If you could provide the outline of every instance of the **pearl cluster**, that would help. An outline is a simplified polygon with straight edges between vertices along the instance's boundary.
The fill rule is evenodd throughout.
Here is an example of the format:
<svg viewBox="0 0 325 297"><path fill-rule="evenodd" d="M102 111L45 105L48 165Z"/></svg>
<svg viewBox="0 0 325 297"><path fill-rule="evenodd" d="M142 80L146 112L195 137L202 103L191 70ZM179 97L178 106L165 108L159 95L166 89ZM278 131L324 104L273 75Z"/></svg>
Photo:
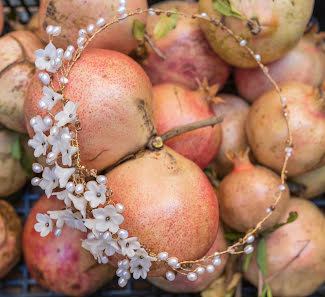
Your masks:
<svg viewBox="0 0 325 297"><path fill-rule="evenodd" d="M126 257L118 262L118 267L116 274L119 278L118 283L121 287L125 287L132 274L135 279L146 278L153 262L164 262L169 268L165 275L167 280L174 281L178 272L186 275L189 281L195 281L201 275L205 273L213 273L217 267L221 265L221 255L227 253L233 254L240 253L251 254L254 250L252 244L255 239L253 232L248 233L241 242L242 250L238 250L236 244L222 252L218 252L195 261L185 261L181 262L175 257L170 257L167 252L161 252L156 255L147 252L144 247L138 241L137 237L129 237L128 231L119 227L124 221L122 214L126 208L120 203L114 204L110 199L110 191L106 186L107 180L105 176L99 175L93 171L84 169L78 162L80 155L77 138L79 120L76 113L78 105L64 98L63 94L64 86L69 83L67 67L61 67L64 65L69 66L87 45L91 37L98 33L100 29L106 25L105 19L100 17L97 22L79 30L76 49L73 45L69 45L66 50L60 48L56 49L52 42L53 37L61 34L61 27L49 25L46 29L50 42L46 47L35 52L36 59L35 64L38 69L43 70L38 76L44 86L43 90L44 96L39 102L40 109L50 111L57 102L62 102L63 110L54 116L50 114L42 118L38 115L29 121L36 135L27 143L35 149L35 158L45 154L48 167L43 168L42 164L34 163L31 169L37 174L42 174L42 177L34 177L31 181L32 185L41 187L49 198L54 195L66 204L66 210L50 211L45 214L37 214L37 222L34 229L42 236L47 236L53 229L53 221L56 221L54 235L60 237L64 224L87 233L87 238L82 241L82 247L89 251L99 263L107 264L110 257L117 253ZM116 21L120 22L128 17L126 10L126 0L118 0L119 4L117 11L119 17ZM52 82L53 74L60 70L59 82L60 92L55 92ZM247 40L235 37L241 47L247 47ZM286 158L291 157L293 148L289 146L285 148ZM260 64L261 58L260 54L252 54L253 58ZM157 13L153 8L138 13L148 12L151 16ZM275 205L266 209L267 217L275 209ZM280 193L287 189L284 183L278 187ZM187 264L191 264L192 272L182 267ZM286 108L286 98L281 97L281 104ZM209 21L207 14L203 12L200 17ZM60 187L60 192L52 192ZM85 211L91 209L91 215Z"/></svg>

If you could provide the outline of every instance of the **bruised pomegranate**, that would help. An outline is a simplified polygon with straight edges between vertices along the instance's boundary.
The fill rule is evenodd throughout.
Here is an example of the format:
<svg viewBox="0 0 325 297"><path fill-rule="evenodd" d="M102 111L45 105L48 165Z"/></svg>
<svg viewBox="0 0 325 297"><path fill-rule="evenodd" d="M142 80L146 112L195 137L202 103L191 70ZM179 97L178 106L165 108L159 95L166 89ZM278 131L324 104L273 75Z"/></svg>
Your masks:
<svg viewBox="0 0 325 297"><path fill-rule="evenodd" d="M306 200L294 198L290 200L289 207L280 221L285 222L288 217L290 212L297 212L298 216L297 220L280 228L266 238L267 259L267 274L265 280L270 285L273 296L294 297L301 297L308 296L314 292L325 280L325 218L322 212L312 203ZM248 280L256 286L258 285L258 268L256 260L256 255L255 253L245 275Z"/></svg>
<svg viewBox="0 0 325 297"><path fill-rule="evenodd" d="M238 231L245 232L254 227L266 216L266 210L272 206L276 200L276 196L279 192L279 187L281 183L280 177L270 170L264 167L252 165L249 159L247 151L245 154L234 155L233 160L234 167L230 174L223 179L218 189L218 195L220 206L220 211L221 219L229 226ZM269 228L276 224L286 210L290 196L287 186L282 194L282 197L272 214L262 226L262 231Z"/></svg>
<svg viewBox="0 0 325 297"><path fill-rule="evenodd" d="M292 1L292 0L231 0L231 5L242 15L243 19L232 17L224 17L218 11L213 8L213 0L199 0L199 10L208 14L208 16L218 20L222 19L223 23L241 37L247 41L247 45L256 53L260 55L263 63L270 63L280 58L296 45L302 36L313 11L314 4L313 0ZM227 31L207 21L200 21L201 27L211 46L218 55L227 62L232 65L243 68L256 67L257 63L247 50L239 46L233 38L228 35Z"/></svg>
<svg viewBox="0 0 325 297"><path fill-rule="evenodd" d="M22 227L21 222L13 207L10 204L3 200L0 200L0 279L4 277L18 262L20 260L21 248L21 243Z"/></svg>
<svg viewBox="0 0 325 297"><path fill-rule="evenodd" d="M152 277L148 278L149 282L161 289L168 292L175 293L193 293L200 292L210 285L210 283L221 275L224 269L229 255L225 254L220 257L221 263L219 266L216 266L214 272L210 273L206 272L202 275L199 275L197 280L194 282L188 280L186 276L181 274L177 274L174 281L170 281L163 277ZM223 229L220 224L217 236L212 246L206 254L206 256L209 256L216 252L224 251L227 247L227 243L224 237L224 233ZM207 262L204 262L204 265L209 265L213 261Z"/></svg>
<svg viewBox="0 0 325 297"><path fill-rule="evenodd" d="M120 7L119 0L72 0L68 1L64 0L40 0L39 19L41 33L44 41L48 43L48 36L46 32L47 25L62 26L62 34L54 39L54 44L58 47L65 48L71 44L75 45L78 38L78 31L83 28L86 29L89 24L96 24L98 18L103 17L108 23L118 14L116 10ZM122 24L115 24L99 34L89 45L90 47L111 49L128 54L136 47L138 43L132 34L134 20L137 19L145 23L146 19L146 14L141 14L134 17L130 17L124 20ZM147 8L147 0L133 0L131 1L126 1L126 9L129 11L134 11L139 8L143 9Z"/></svg>
<svg viewBox="0 0 325 297"><path fill-rule="evenodd" d="M219 215L217 198L212 187L204 174L197 165L173 151L172 149L166 147L157 152L147 151L137 155L136 159L130 160L116 167L107 174L108 185L114 192L112 199L116 202L122 203L125 207L123 215L125 220L120 227L128 231L130 237L136 236L140 242L157 254L163 251L167 252L170 256L177 257L180 261L198 259L205 255L212 245L217 235ZM150 269L149 276L163 276L167 271L168 267L161 263L154 263Z"/></svg>
<svg viewBox="0 0 325 297"><path fill-rule="evenodd" d="M230 71L230 67L214 53L204 36L204 34L200 29L198 20L190 18L179 17L177 23L176 27L163 38L154 42L155 46L162 52L166 59L163 61L148 45L149 57L141 63L150 78L153 84L170 83L177 83L185 86L191 89L197 89L197 84L196 79L202 80L206 77L210 85L218 83L221 89L229 77ZM178 1L164 1L153 6L153 8L167 10L175 8L182 12L189 14L198 14L198 3ZM153 33L154 29L161 16L148 16L147 30L150 37Z"/></svg>
<svg viewBox="0 0 325 297"><path fill-rule="evenodd" d="M47 211L65 209L65 204L54 196L48 200L44 194L38 201L31 211L24 227L23 240L23 251L27 267L32 276L41 285L58 293L70 296L85 296L91 294L97 290L112 279L115 273L113 268L108 264L98 264L90 253L81 247L81 239L86 239L86 234L76 229L72 229L66 225L63 227L61 236L55 238L54 231L45 237L41 237L39 233L34 230L34 226L36 222L36 213L46 213Z"/></svg>
<svg viewBox="0 0 325 297"><path fill-rule="evenodd" d="M223 121L221 125L222 129L222 142L214 163L218 176L223 177L231 171L232 167L232 162L227 158L226 154L232 153L238 153L247 149L247 139L245 129L245 123L249 110L249 105L245 101L238 97L230 94L218 94L219 97L225 100L225 102L212 102L211 107L212 111L217 115L223 116Z"/></svg>
<svg viewBox="0 0 325 297"><path fill-rule="evenodd" d="M26 95L28 85L35 71L34 62L34 51L44 46L43 45L36 35L28 31L15 31L17 32L12 32L0 38L0 118L0 122L8 128L19 132L26 133L23 110L24 99Z"/></svg>
<svg viewBox="0 0 325 297"><path fill-rule="evenodd" d="M324 100L318 89L306 84L296 82L292 82L281 85L282 95L286 100L290 119L289 124L292 132L293 142L293 152L288 163L288 176L296 176L320 167L325 164L325 117ZM281 171L284 160L286 142L288 135L286 123L281 108L281 104L279 96L275 90L271 90L255 101L250 110L246 124L246 130L250 146L258 162L273 169L278 173Z"/></svg>
<svg viewBox="0 0 325 297"><path fill-rule="evenodd" d="M147 76L140 66L130 58L123 54L114 51L99 49L90 49L85 51L72 69L69 76L69 83L65 89L64 95L72 101L79 103L77 114L81 123L81 130L78 135L82 161L90 168L103 169L113 164L126 155L134 152L144 147L152 135L156 134L152 106L152 91L150 82ZM42 84L35 74L29 87L24 106L25 116L30 136L34 134L28 121L38 114L45 116L46 112L40 110L37 103L42 97ZM51 112L55 114L62 109L58 103Z"/></svg>
<svg viewBox="0 0 325 297"><path fill-rule="evenodd" d="M192 91L186 88L176 84L161 84L153 87L154 101L154 111L157 124L158 134L161 134L173 128L212 117L215 115L210 111L209 105L206 99L206 93L200 90ZM173 138L165 143L180 154L191 160L197 164L202 168L206 167L213 159L217 153L219 149L221 141L221 128L219 124L212 127L206 127L189 132Z"/></svg>
<svg viewBox="0 0 325 297"><path fill-rule="evenodd" d="M301 39L297 46L281 59L268 65L269 73L274 80L279 84L292 81L302 82L317 87L320 85L325 75L325 54L322 48L318 47L314 40L306 37ZM260 68L247 69L237 68L235 71L235 80L237 89L240 95L251 102L257 99L267 91L274 87Z"/></svg>

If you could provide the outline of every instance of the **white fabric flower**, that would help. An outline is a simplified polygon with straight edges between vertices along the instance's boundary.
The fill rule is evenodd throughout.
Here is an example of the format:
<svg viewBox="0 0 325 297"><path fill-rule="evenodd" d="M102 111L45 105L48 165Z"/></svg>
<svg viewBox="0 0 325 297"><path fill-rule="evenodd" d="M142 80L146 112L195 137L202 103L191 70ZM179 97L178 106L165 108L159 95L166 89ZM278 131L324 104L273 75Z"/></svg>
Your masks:
<svg viewBox="0 0 325 297"><path fill-rule="evenodd" d="M47 236L52 230L53 228L53 223L50 217L46 214L42 214L38 213L36 216L36 218L38 222L34 225L34 229L38 232L40 232L40 236L43 237Z"/></svg>
<svg viewBox="0 0 325 297"><path fill-rule="evenodd" d="M104 241L105 249L105 254L110 257L111 256L113 256L117 251L119 254L120 248L116 240L112 238L112 239Z"/></svg>
<svg viewBox="0 0 325 297"><path fill-rule="evenodd" d="M63 127L65 128L58 128L60 129L58 135L52 136L54 135L49 135L48 137L48 141L52 146L52 151L57 154L61 153L61 149L63 146L70 145L70 142L65 141L62 137L63 134L69 134L69 132L70 132L68 127Z"/></svg>
<svg viewBox="0 0 325 297"><path fill-rule="evenodd" d="M149 258L148 259L149 255L146 259L143 255L146 253L143 249L139 249L141 250L138 255L136 253L134 257L133 256L130 262L130 271L133 275L134 280L135 279L139 279L141 277L142 279L146 279L146 278L151 266L151 262ZM143 257L142 259L140 258Z"/></svg>
<svg viewBox="0 0 325 297"><path fill-rule="evenodd" d="M59 200L63 200L66 206L69 207L71 206L71 200L68 195L70 193L66 190L64 190L60 192L56 192L52 194L55 195L56 195Z"/></svg>
<svg viewBox="0 0 325 297"><path fill-rule="evenodd" d="M84 198L85 197L77 197L73 195L70 193L68 193L68 196L69 198L72 202L75 208L80 211L84 219L85 217L86 219L86 207L88 203ZM86 224L85 225L87 228Z"/></svg>
<svg viewBox="0 0 325 297"><path fill-rule="evenodd" d="M44 85L43 90L44 97L42 98L43 102L45 102L47 106L48 110L51 110L56 103L60 100L61 100L63 96L60 94L55 92L53 89L46 86L45 87Z"/></svg>
<svg viewBox="0 0 325 297"><path fill-rule="evenodd" d="M118 242L121 248L121 251L122 255L127 256L130 258L134 257L135 255L135 250L139 249L140 248L140 244L138 241L137 237L126 238L128 239L119 240Z"/></svg>
<svg viewBox="0 0 325 297"><path fill-rule="evenodd" d="M78 105L78 103L75 104L71 101L70 101L64 106L63 111L62 111L57 114L56 113L55 120L59 122L57 122L57 126L60 127L67 125L66 124L75 122L77 117L76 112Z"/></svg>
<svg viewBox="0 0 325 297"><path fill-rule="evenodd" d="M39 157L42 155L46 155L47 150L48 146L48 143L46 135L40 131L36 131L36 133L33 138L29 141L29 145L33 148L34 148L34 155L35 157Z"/></svg>
<svg viewBox="0 0 325 297"><path fill-rule="evenodd" d="M39 185L45 192L48 198L52 195L53 190L58 186L58 179L55 173L55 168L54 166L51 170L49 167L45 167L45 168L42 175L42 179Z"/></svg>
<svg viewBox="0 0 325 297"><path fill-rule="evenodd" d="M40 131L42 132L50 130L48 129L50 128L45 125L43 120L41 116L39 115L38 115L35 117L36 123L33 127L34 132Z"/></svg>
<svg viewBox="0 0 325 297"><path fill-rule="evenodd" d="M56 161L55 173L59 180L59 183L61 188L65 188L65 187L73 173L75 172L75 168L63 168L58 165Z"/></svg>
<svg viewBox="0 0 325 297"><path fill-rule="evenodd" d="M72 157L78 150L78 148L70 145L63 145L62 147L61 145L62 160L62 164L65 165L71 166L72 164Z"/></svg>
<svg viewBox="0 0 325 297"><path fill-rule="evenodd" d="M88 192L87 190L84 194L85 198L85 199L89 201L92 208L96 208L97 207L101 204L104 204L106 201L106 195L107 189L105 185L100 185L96 183L98 182L92 181L91 181L87 183Z"/></svg>
<svg viewBox="0 0 325 297"><path fill-rule="evenodd" d="M46 212L50 215L50 219L57 220L56 224L57 228L62 228L65 222L69 227L76 229L81 230L79 231L86 232L87 228L85 227L83 222L78 214L80 212L75 213L74 213L69 209L65 210L55 211L50 211Z"/></svg>
<svg viewBox="0 0 325 297"><path fill-rule="evenodd" d="M135 255L131 258L130 265L131 266L136 266L139 264L143 265L142 266L150 268L153 261L157 261L158 260L154 257L149 256L149 255L145 249L141 248L140 247L137 251L136 249Z"/></svg>
<svg viewBox="0 0 325 297"><path fill-rule="evenodd" d="M46 69L49 72L55 73L56 71L55 67L52 66L51 63L57 56L57 54L55 46L50 42L45 48L43 51L43 49L39 49L34 52L35 58L36 58L35 63L36 68L42 70Z"/></svg>
<svg viewBox="0 0 325 297"><path fill-rule="evenodd" d="M124 219L123 215L118 214L114 206L110 205L108 205L103 208L100 208L92 210L92 213L95 218L96 219L86 219L85 221L85 225L88 229L100 231L98 232L104 232L108 230L113 234L115 234L119 229L119 225L123 223Z"/></svg>
<svg viewBox="0 0 325 297"><path fill-rule="evenodd" d="M82 244L81 245L84 249L88 250L99 263L102 263L103 252L104 248L103 240L101 239L84 239L86 240L82 240Z"/></svg>

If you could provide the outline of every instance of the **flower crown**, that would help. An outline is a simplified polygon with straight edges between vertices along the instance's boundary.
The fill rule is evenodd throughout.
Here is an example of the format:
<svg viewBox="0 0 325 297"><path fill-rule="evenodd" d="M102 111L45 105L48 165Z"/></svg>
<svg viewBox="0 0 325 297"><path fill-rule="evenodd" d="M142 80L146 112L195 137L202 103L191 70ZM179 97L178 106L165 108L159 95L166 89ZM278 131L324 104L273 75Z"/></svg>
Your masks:
<svg viewBox="0 0 325 297"><path fill-rule="evenodd" d="M108 257L119 254L126 258L118 262L116 274L119 278L118 283L121 287L125 286L132 275L134 279L146 278L153 261L164 262L168 265L169 269L165 276L168 280L174 281L176 272L187 276L188 280L194 281L205 272L212 273L221 263L220 256L224 254L251 254L255 248L251 245L255 239L254 235L272 214L286 189L285 184L287 163L292 153L292 137L290 128L288 123L289 119L286 103L286 98L282 97L280 88L268 73L267 67L261 63L261 56L249 48L246 41L235 34L221 22L210 17L205 13L190 15L182 12L157 9L138 9L132 12L126 12L126 0L119 0L120 7L116 10L118 14L108 23L100 17L95 25L90 23L86 29L80 29L76 48L71 44L64 50L53 45L53 38L61 33L61 27L48 25L46 31L49 36L49 42L45 49L40 49L35 52L36 59L35 64L38 69L44 70L37 75L43 84L43 97L39 102L39 108L49 112L43 119L39 114L29 121L35 133L34 137L27 142L34 150L34 157L46 156L47 167L43 168L39 163L33 163L32 168L35 173L42 174L42 178L36 176L31 180L32 185L41 187L45 192L48 198L54 195L65 203L67 209L54 211L49 211L45 214L37 214L36 219L35 229L42 237L46 236L55 229L54 236L60 236L64 224L71 227L87 233L87 239L82 241L82 247L89 251L99 263L108 263ZM285 157L281 174L281 183L278 188L273 205L266 209L266 215L260 222L241 239L223 251L216 252L200 259L181 261L166 252L162 251L156 254L151 251L135 237L129 237L128 231L120 228L124 220L124 206L111 200L112 192L106 185L108 179L103 175L98 175L96 170L87 168L81 164L78 140L78 132L81 128L77 113L78 103L74 103L64 97L64 90L69 81L69 72L80 56L82 52L96 35L115 23L121 23L130 16L139 15L145 13L152 15L164 13L168 16L176 14L209 22L224 29L243 48L250 54L275 88L281 101L283 114L287 125L288 133L287 146L284 153ZM50 111L58 102L62 104L63 109L54 116ZM53 79L56 74L60 90L54 90ZM60 188L59 192L53 192L56 188ZM58 165L59 158L61 163L64 167Z"/></svg>

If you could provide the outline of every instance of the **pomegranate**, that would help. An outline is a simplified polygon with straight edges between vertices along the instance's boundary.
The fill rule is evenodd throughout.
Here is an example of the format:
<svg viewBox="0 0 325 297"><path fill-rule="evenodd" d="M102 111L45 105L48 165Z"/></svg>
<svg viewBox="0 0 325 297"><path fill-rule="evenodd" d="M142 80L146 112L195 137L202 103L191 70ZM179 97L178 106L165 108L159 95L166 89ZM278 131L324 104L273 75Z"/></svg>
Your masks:
<svg viewBox="0 0 325 297"><path fill-rule="evenodd" d="M207 95L203 90L192 91L178 84L164 84L153 86L154 102L154 111L157 122L158 135L178 126L182 126L186 124L213 117L214 115L210 110L208 102L206 99ZM221 141L221 128L219 124L212 127L208 127L195 130L173 138L165 143L177 152L196 163L202 168L206 167L213 159L217 153L219 149Z"/></svg>
<svg viewBox="0 0 325 297"><path fill-rule="evenodd" d="M295 211L299 214L297 220L280 228L266 238L267 257L267 271L266 282L270 285L273 296L294 297L310 296L325 280L325 218L322 212L312 203L306 200L294 198L290 200L289 207L281 219L284 223L291 212ZM258 269L256 261L256 254L254 254L247 271L244 276L257 287L258 282Z"/></svg>
<svg viewBox="0 0 325 297"><path fill-rule="evenodd" d="M86 239L86 234L76 229L73 229L65 225L60 236L55 238L54 231L45 237L41 237L39 233L34 230L34 226L36 222L36 213L45 213L50 210L57 210L65 208L65 204L54 196L48 200L44 194L31 211L24 228L23 239L23 251L27 267L32 276L38 283L46 288L65 295L72 296L83 296L91 294L113 278L115 273L113 268L108 264L98 264L90 253L81 247L81 239Z"/></svg>
<svg viewBox="0 0 325 297"><path fill-rule="evenodd" d="M221 125L222 129L222 140L220 148L214 163L218 176L223 177L231 171L232 167L232 162L227 158L226 154L233 152L238 153L247 149L247 141L245 129L245 123L249 110L249 105L245 101L238 97L230 94L218 94L219 97L226 101L223 103L213 102L211 106L212 111L217 115L221 115L224 119Z"/></svg>
<svg viewBox="0 0 325 297"><path fill-rule="evenodd" d="M281 85L282 95L286 100L290 117L289 124L292 132L293 142L293 151L288 163L288 176L297 176L320 167L325 164L325 113L322 95L317 88L302 83L294 82ZM281 104L280 99L275 90L271 90L255 101L250 110L246 124L246 130L250 146L258 162L273 169L278 172L281 171L284 160L284 154L288 135L287 128L281 109Z"/></svg>
<svg viewBox="0 0 325 297"><path fill-rule="evenodd" d="M317 87L320 85L325 75L325 54L321 48L311 39L306 37L301 39L297 46L282 58L268 65L269 73L274 80L279 84L292 81L302 82ZM237 68L235 71L235 80L237 89L240 95L249 101L252 102L258 98L266 92L274 87L260 68L247 69Z"/></svg>
<svg viewBox="0 0 325 297"><path fill-rule="evenodd" d="M26 95L28 85L35 71L34 62L34 51L44 46L42 45L40 40L32 33L28 31L15 31L17 32L12 32L0 38L0 112L0 122L8 128L19 132L26 133L23 110L24 99Z"/></svg>
<svg viewBox="0 0 325 297"><path fill-rule="evenodd" d="M232 17L224 17L218 11L213 8L213 0L199 0L199 10L208 14L208 16L220 20L228 27L247 41L247 45L256 53L260 55L263 63L269 63L275 61L283 56L298 43L311 16L314 5L314 0L307 0L295 2L288 0L260 0L256 1L246 0L230 0L231 5L242 15L243 19ZM203 31L211 46L218 55L228 63L237 67L248 68L257 66L255 59L249 54L247 50L239 46L235 40L228 35L226 31L205 20L200 22Z"/></svg>
<svg viewBox="0 0 325 297"><path fill-rule="evenodd" d="M0 279L4 277L18 262L20 260L21 248L21 242L22 228L20 219L11 205L4 200L0 200Z"/></svg>
<svg viewBox="0 0 325 297"><path fill-rule="evenodd" d="M70 1L60 0L40 0L39 19L40 28L44 41L48 43L48 37L46 33L46 27L49 25L58 25L62 27L62 34L54 39L54 44L58 47L65 48L70 44L75 45L78 38L78 31L83 28L87 28L88 24L96 24L98 18L103 17L107 22L117 15L117 9L120 7L119 0L74 0ZM90 47L111 49L128 54L137 47L138 42L133 36L133 25L135 18L146 23L146 14L142 14L135 17L130 17L121 24L115 24L95 38L89 45ZM126 1L126 10L133 11L138 8L147 9L147 0L133 0L131 1Z"/></svg>
<svg viewBox="0 0 325 297"><path fill-rule="evenodd" d="M221 89L229 77L230 71L230 67L214 53L204 36L204 34L200 29L198 20L189 18L179 17L176 27L163 38L154 42L155 46L162 52L166 59L164 61L147 46L150 56L141 63L154 85L164 83L177 83L194 90L198 87L196 79L202 80L206 77L210 85L218 83ZM175 8L182 12L190 14L198 14L198 3L178 1L164 1L153 6L154 8L166 10ZM160 17L155 15L148 18L147 30L150 37Z"/></svg>
<svg viewBox="0 0 325 297"><path fill-rule="evenodd" d="M187 277L181 274L177 274L174 281L170 281L162 277L152 277L148 278L149 282L150 282L161 289L168 292L177 293L191 293L200 292L210 285L210 283L221 275L224 269L229 255L225 254L220 257L221 263L220 265L215 267L215 270L211 273L205 272L203 276L199 276L197 280L194 282L188 280ZM223 229L220 224L217 236L212 246L206 254L206 256L209 256L216 252L225 250L227 247L227 243L224 237L224 233ZM210 262L204 262L204 265L212 264Z"/></svg>
<svg viewBox="0 0 325 297"><path fill-rule="evenodd" d="M121 203L125 206L124 221L119 227L128 230L130 237L136 236L140 242L152 250L156 254L163 251L167 252L170 256L177 257L180 261L198 259L204 256L211 247L217 235L219 215L217 198L212 187L204 174L197 165L173 151L172 149L165 147L161 151L155 152L146 151L137 155L136 159L130 160L116 167L107 174L109 187L114 191L113 200ZM167 271L168 267L161 263L154 263L150 269L149 276L163 276ZM111 259L112 263L117 263Z"/></svg>
<svg viewBox="0 0 325 297"><path fill-rule="evenodd" d="M245 232L254 227L265 217L267 209L273 205L279 192L279 188L281 181L279 176L265 167L252 165L249 159L248 150L243 154L234 155L233 160L234 167L230 174L223 179L218 189L218 195L220 206L220 211L221 219L229 226L238 231ZM286 210L290 196L288 188L286 185L281 199L272 214L262 226L262 230L268 229L276 224Z"/></svg>
<svg viewBox="0 0 325 297"><path fill-rule="evenodd" d="M77 112L82 128L78 136L82 160L86 166L100 170L110 166L126 155L143 148L147 143L149 138L156 133L153 115L152 102L152 91L150 82L147 76L140 66L130 58L123 54L114 51L99 49L90 49L85 51L72 69L69 76L69 83L66 87L64 95L71 100L80 103ZM30 137L33 133L28 121L38 114L45 115L46 112L40 110L37 103L42 97L42 85L36 74L30 85L25 101L24 111ZM55 114L62 109L58 103L51 112Z"/></svg>

